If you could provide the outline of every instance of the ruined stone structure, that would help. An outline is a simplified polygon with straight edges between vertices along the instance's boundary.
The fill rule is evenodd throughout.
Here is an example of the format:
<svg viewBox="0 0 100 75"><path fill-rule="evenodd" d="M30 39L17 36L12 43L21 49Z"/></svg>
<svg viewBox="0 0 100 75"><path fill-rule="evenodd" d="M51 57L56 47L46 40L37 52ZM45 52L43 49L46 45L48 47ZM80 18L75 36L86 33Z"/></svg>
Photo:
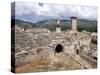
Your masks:
<svg viewBox="0 0 100 75"><path fill-rule="evenodd" d="M49 33L50 31L48 29L44 28L28 28L30 29L26 29L26 32L36 32L36 33L40 32L45 33Z"/></svg>
<svg viewBox="0 0 100 75"><path fill-rule="evenodd" d="M96 68L97 66L97 33L83 32L78 32L74 33L68 32L61 32L61 26L60 21L58 18L56 25L56 32L51 32L47 29L43 28L45 29L38 28L25 31L21 31L21 32L16 31L15 40L15 57L16 61L15 66L16 64L16 72L23 72L27 71L28 68L25 68L23 65L30 62L33 62L31 66L29 68L31 67L30 72L36 71L59 70L83 69L87 69ZM72 31L77 31L77 22L76 17L71 17L72 21ZM58 33L62 33L60 34L58 36Z"/></svg>
<svg viewBox="0 0 100 75"><path fill-rule="evenodd" d="M77 31L77 17L72 16L71 19L71 21L72 31Z"/></svg>
<svg viewBox="0 0 100 75"><path fill-rule="evenodd" d="M59 19L57 19L56 24L56 32L59 33L61 32L61 24Z"/></svg>

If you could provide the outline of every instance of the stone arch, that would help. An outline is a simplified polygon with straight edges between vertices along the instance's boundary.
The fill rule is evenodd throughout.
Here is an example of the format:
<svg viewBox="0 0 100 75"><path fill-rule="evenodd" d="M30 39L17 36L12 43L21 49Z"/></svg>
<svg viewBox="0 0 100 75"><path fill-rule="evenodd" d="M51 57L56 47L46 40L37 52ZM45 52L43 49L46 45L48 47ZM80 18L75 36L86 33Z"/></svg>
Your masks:
<svg viewBox="0 0 100 75"><path fill-rule="evenodd" d="M63 52L63 46L61 44L57 44L54 50L55 50L55 53L58 53Z"/></svg>
<svg viewBox="0 0 100 75"><path fill-rule="evenodd" d="M79 56L79 52L80 53L78 49L76 51L77 56L78 54Z"/></svg>

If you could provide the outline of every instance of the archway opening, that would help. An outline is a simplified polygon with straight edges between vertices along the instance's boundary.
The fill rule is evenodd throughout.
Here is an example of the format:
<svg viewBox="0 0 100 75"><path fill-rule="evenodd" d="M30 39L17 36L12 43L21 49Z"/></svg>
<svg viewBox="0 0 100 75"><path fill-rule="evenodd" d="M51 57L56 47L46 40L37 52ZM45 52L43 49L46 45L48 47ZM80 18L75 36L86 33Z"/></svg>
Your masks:
<svg viewBox="0 0 100 75"><path fill-rule="evenodd" d="M63 46L60 44L58 44L55 49L55 52L58 53L62 52L63 50Z"/></svg>
<svg viewBox="0 0 100 75"><path fill-rule="evenodd" d="M78 56L79 54L79 50L77 48L76 53Z"/></svg>

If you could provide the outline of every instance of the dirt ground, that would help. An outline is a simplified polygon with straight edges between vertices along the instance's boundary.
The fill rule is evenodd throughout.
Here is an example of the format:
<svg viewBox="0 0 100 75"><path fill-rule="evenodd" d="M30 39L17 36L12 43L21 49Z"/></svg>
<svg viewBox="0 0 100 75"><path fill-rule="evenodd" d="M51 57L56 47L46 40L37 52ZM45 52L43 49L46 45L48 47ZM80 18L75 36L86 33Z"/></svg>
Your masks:
<svg viewBox="0 0 100 75"><path fill-rule="evenodd" d="M41 72L50 71L54 71L69 70L76 70L87 69L91 69L96 68L96 66L97 64L83 57L81 57L77 55L76 55L72 57L67 57L61 54L57 54L53 59L47 58L49 59L39 60L34 60L31 62L22 66L16 68L16 73L32 72Z"/></svg>

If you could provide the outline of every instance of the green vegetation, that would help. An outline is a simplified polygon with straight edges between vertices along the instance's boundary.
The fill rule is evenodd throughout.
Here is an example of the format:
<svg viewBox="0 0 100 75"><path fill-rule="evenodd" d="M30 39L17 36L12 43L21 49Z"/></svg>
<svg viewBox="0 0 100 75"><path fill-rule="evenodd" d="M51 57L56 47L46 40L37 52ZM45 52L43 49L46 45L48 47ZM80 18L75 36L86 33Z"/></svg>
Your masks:
<svg viewBox="0 0 100 75"><path fill-rule="evenodd" d="M19 20L15 20L15 24L22 27L27 28L38 28L36 27L43 28L47 28L51 30L51 31L55 31L56 29L56 19L49 19L51 20L46 20L35 23L32 23L24 21ZM80 32L86 30L84 31L93 32L97 32L97 21L91 20L78 19L78 24L77 28L79 32L80 30ZM62 31L66 31L71 29L71 21L69 20L60 20L61 22L61 27Z"/></svg>
<svg viewBox="0 0 100 75"><path fill-rule="evenodd" d="M93 21L85 20L78 20L78 28L77 26L78 31L83 31L83 30L91 32L97 32L97 21Z"/></svg>
<svg viewBox="0 0 100 75"><path fill-rule="evenodd" d="M78 24L77 28L79 32L80 30L80 32L86 30L84 31L93 32L97 32L97 21L92 21L88 20L78 19ZM37 23L38 27L44 27L50 29L52 31L54 31L56 27L55 26L56 24L56 20L54 19L50 20L48 20L42 21ZM62 31L66 31L71 29L71 21L69 20L61 20L61 27Z"/></svg>

